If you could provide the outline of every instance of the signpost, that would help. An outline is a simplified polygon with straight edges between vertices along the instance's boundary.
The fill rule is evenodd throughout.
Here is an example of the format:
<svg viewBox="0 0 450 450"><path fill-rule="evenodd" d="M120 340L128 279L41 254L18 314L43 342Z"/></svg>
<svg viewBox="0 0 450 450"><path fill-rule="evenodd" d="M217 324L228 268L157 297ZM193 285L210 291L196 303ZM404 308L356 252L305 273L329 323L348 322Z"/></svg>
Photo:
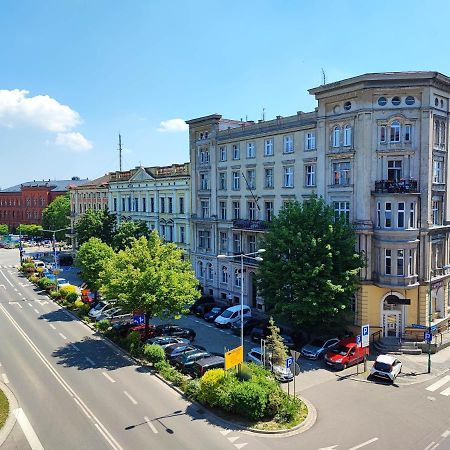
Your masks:
<svg viewBox="0 0 450 450"><path fill-rule="evenodd" d="M424 340L429 343L432 341L432 337L433 337L431 332L424 332Z"/></svg>
<svg viewBox="0 0 450 450"><path fill-rule="evenodd" d="M133 318L133 324L138 325L144 324L145 322L145 316L143 315L134 315Z"/></svg>
<svg viewBox="0 0 450 450"><path fill-rule="evenodd" d="M292 363L293 365L294 359L293 357L287 357L286 360L286 368L290 370Z"/></svg>
<svg viewBox="0 0 450 450"><path fill-rule="evenodd" d="M416 324L411 324L411 328L420 329L424 329L425 331L428 327L424 325Z"/></svg>
<svg viewBox="0 0 450 450"><path fill-rule="evenodd" d="M364 347L369 347L370 341L370 328L369 324L366 324L361 326L361 347L366 348ZM367 369L366 362L366 355L364 355L364 371L365 373Z"/></svg>
<svg viewBox="0 0 450 450"><path fill-rule="evenodd" d="M225 353L225 370L227 370L234 367L239 364L243 363L243 347L239 346Z"/></svg>

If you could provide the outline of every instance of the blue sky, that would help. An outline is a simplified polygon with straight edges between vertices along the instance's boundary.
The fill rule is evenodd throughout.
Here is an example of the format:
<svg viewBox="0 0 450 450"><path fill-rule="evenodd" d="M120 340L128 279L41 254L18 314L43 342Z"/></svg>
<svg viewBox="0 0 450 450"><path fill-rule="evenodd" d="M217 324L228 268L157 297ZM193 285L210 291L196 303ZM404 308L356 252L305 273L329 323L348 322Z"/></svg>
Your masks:
<svg viewBox="0 0 450 450"><path fill-rule="evenodd" d="M137 165L163 165L188 161L188 134L174 119L187 119L215 113L234 119L259 120L264 107L266 119L314 109L316 103L306 90L321 83L321 67L325 70L328 82L368 72L412 70L437 70L450 76L450 62L447 49L450 2L410 0L368 2L348 0L340 1L251 1L169 1L129 0L125 2L98 0L0 0L0 187L5 188L21 182L36 179L70 178L75 175L91 179L118 168L117 139L120 131L124 143L123 168L131 168Z"/></svg>

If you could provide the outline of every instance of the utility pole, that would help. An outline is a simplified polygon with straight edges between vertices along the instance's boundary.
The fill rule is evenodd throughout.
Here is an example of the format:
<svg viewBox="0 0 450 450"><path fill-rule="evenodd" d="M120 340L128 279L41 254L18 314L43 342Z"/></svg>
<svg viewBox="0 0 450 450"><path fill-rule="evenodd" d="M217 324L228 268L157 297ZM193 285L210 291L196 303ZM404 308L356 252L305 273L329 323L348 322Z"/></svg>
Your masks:
<svg viewBox="0 0 450 450"><path fill-rule="evenodd" d="M118 147L119 153L119 170L122 171L122 151L121 136L119 132L119 149Z"/></svg>

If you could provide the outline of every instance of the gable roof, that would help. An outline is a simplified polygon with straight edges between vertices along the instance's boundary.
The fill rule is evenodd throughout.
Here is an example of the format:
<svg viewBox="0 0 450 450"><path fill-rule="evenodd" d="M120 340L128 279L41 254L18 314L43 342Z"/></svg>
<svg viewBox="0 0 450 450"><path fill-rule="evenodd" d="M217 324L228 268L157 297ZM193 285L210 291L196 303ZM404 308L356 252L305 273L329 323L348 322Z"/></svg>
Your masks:
<svg viewBox="0 0 450 450"><path fill-rule="evenodd" d="M71 179L69 180L47 180L37 181L35 180L26 182L1 190L0 193L8 193L21 192L23 187L47 187L50 191L55 192L63 192L68 191L70 186L77 186L89 180L85 179Z"/></svg>

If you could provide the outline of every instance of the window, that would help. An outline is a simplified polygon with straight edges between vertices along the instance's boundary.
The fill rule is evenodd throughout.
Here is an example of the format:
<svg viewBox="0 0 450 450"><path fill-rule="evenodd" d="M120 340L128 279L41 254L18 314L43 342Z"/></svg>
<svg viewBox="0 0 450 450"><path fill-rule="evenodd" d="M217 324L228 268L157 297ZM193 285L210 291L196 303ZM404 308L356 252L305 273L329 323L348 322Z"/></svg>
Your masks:
<svg viewBox="0 0 450 450"><path fill-rule="evenodd" d="M350 101L346 101L344 104L344 106L343 106L345 111L349 111L350 110L352 105Z"/></svg>
<svg viewBox="0 0 450 450"><path fill-rule="evenodd" d="M402 249L398 249L397 252L397 276L404 276L404 250Z"/></svg>
<svg viewBox="0 0 450 450"><path fill-rule="evenodd" d="M387 275L391 275L391 250L389 249L385 249L385 274Z"/></svg>
<svg viewBox="0 0 450 450"><path fill-rule="evenodd" d="M200 176L200 189L203 190L208 190L209 188L209 181L208 174L206 173L201 173Z"/></svg>
<svg viewBox="0 0 450 450"><path fill-rule="evenodd" d="M226 172L219 172L219 190L225 190L227 189L226 176Z"/></svg>
<svg viewBox="0 0 450 450"><path fill-rule="evenodd" d="M241 276L240 269L235 269L234 272L234 283L235 287L241 287Z"/></svg>
<svg viewBox="0 0 450 450"><path fill-rule="evenodd" d="M227 220L227 208L226 201L221 201L219 202L220 218L222 220Z"/></svg>
<svg viewBox="0 0 450 450"><path fill-rule="evenodd" d="M414 265L414 253L412 249L409 249L408 264L408 275L411 276L415 274Z"/></svg>
<svg viewBox="0 0 450 450"><path fill-rule="evenodd" d="M391 204L390 202L386 202L385 205L385 220L384 227L387 228L391 228L392 224L392 209Z"/></svg>
<svg viewBox="0 0 450 450"><path fill-rule="evenodd" d="M402 160L391 160L389 161L388 162L388 169L387 173L389 181L393 181L398 182L402 177Z"/></svg>
<svg viewBox="0 0 450 450"><path fill-rule="evenodd" d="M233 144L232 148L232 152L233 160L239 160L240 158L240 151L239 144Z"/></svg>
<svg viewBox="0 0 450 450"><path fill-rule="evenodd" d="M222 266L221 273L221 282L224 283L228 283L228 268L226 266Z"/></svg>
<svg viewBox="0 0 450 450"><path fill-rule="evenodd" d="M126 209L126 200L123 196L122 201L122 211L125 211Z"/></svg>
<svg viewBox="0 0 450 450"><path fill-rule="evenodd" d="M407 96L405 100L406 105L412 106L415 102L415 98L412 96Z"/></svg>
<svg viewBox="0 0 450 450"><path fill-rule="evenodd" d="M399 204L398 202L397 213L397 227L400 228L404 228L405 224L405 204L404 202L400 202Z"/></svg>
<svg viewBox="0 0 450 450"><path fill-rule="evenodd" d="M265 188L272 188L274 187L273 172L273 168L265 168L264 172L265 176L264 182Z"/></svg>
<svg viewBox="0 0 450 450"><path fill-rule="evenodd" d="M160 225L160 237L164 240L165 240L166 228L166 226L164 225Z"/></svg>
<svg viewBox="0 0 450 450"><path fill-rule="evenodd" d="M139 200L138 198L134 198L134 211L138 212L139 210Z"/></svg>
<svg viewBox="0 0 450 450"><path fill-rule="evenodd" d="M185 228L184 226L180 226L179 230L180 232L180 243L185 243Z"/></svg>
<svg viewBox="0 0 450 450"><path fill-rule="evenodd" d="M350 182L350 162L339 162L337 163L333 163L333 184L336 185L348 185Z"/></svg>
<svg viewBox="0 0 450 450"><path fill-rule="evenodd" d="M267 156L272 156L273 154L273 139L265 139L264 144L264 155Z"/></svg>
<svg viewBox="0 0 450 450"><path fill-rule="evenodd" d="M220 156L220 158L219 158L221 162L227 161L227 150L226 146L221 146L219 150Z"/></svg>
<svg viewBox="0 0 450 450"><path fill-rule="evenodd" d="M404 138L405 142L411 142L412 140L412 127L410 124L406 124L404 128Z"/></svg>
<svg viewBox="0 0 450 450"><path fill-rule="evenodd" d="M179 212L180 214L184 214L184 197L180 197L179 200Z"/></svg>
<svg viewBox="0 0 450 450"><path fill-rule="evenodd" d="M316 165L313 164L309 165L305 165L305 184L307 187L311 187L316 185L315 176L315 166Z"/></svg>
<svg viewBox="0 0 450 450"><path fill-rule="evenodd" d="M396 106L400 105L401 101L399 97L395 96L396 97L393 97L391 101L394 106Z"/></svg>
<svg viewBox="0 0 450 450"><path fill-rule="evenodd" d="M316 137L314 132L309 132L305 134L305 150L314 150L316 147Z"/></svg>
<svg viewBox="0 0 450 450"><path fill-rule="evenodd" d="M233 252L236 254L241 253L241 235L238 233L233 233Z"/></svg>
<svg viewBox="0 0 450 450"><path fill-rule="evenodd" d="M220 232L219 235L219 240L220 252L223 253L227 253L227 251L228 237L226 232Z"/></svg>
<svg viewBox="0 0 450 450"><path fill-rule="evenodd" d="M146 197L143 197L142 200L142 211L145 212L146 212Z"/></svg>
<svg viewBox="0 0 450 450"><path fill-rule="evenodd" d="M379 202L377 202L377 218L376 223L378 228L381 227L381 203Z"/></svg>
<svg viewBox="0 0 450 450"><path fill-rule="evenodd" d="M265 221L270 222L272 221L273 217L273 202L271 201L266 201L264 204L264 217Z"/></svg>
<svg viewBox="0 0 450 450"><path fill-rule="evenodd" d="M415 219L415 202L411 202L410 204L409 217L409 228L416 228Z"/></svg>
<svg viewBox="0 0 450 450"><path fill-rule="evenodd" d="M387 100L386 97L380 97L378 100L378 105L380 106L384 106L387 104Z"/></svg>
<svg viewBox="0 0 450 450"><path fill-rule="evenodd" d="M255 253L256 251L256 236L254 235L249 235L247 238L247 249L248 253Z"/></svg>
<svg viewBox="0 0 450 450"><path fill-rule="evenodd" d="M207 279L211 281L213 280L213 268L211 263L208 263L207 266Z"/></svg>
<svg viewBox="0 0 450 450"><path fill-rule="evenodd" d="M232 171L233 181L233 190L239 190L240 188L240 172L238 171L234 171L233 173Z"/></svg>
<svg viewBox="0 0 450 450"><path fill-rule="evenodd" d="M443 183L443 161L435 160L433 160L433 183Z"/></svg>
<svg viewBox="0 0 450 450"><path fill-rule="evenodd" d="M172 214L173 212L173 197L168 197L168 213Z"/></svg>
<svg viewBox="0 0 450 450"><path fill-rule="evenodd" d="M344 128L344 146L351 146L352 144L352 128L350 124L347 124Z"/></svg>
<svg viewBox="0 0 450 450"><path fill-rule="evenodd" d="M336 148L340 146L340 128L337 126L336 125L333 129L332 136L332 146Z"/></svg>
<svg viewBox="0 0 450 450"><path fill-rule="evenodd" d="M386 126L384 125L380 127L380 143L386 143Z"/></svg>
<svg viewBox="0 0 450 450"><path fill-rule="evenodd" d="M150 197L150 209L153 214L155 210L155 201L154 197Z"/></svg>
<svg viewBox="0 0 450 450"><path fill-rule="evenodd" d="M439 139L440 131L440 122L439 120L435 120L434 138L434 142L435 146L439 146L440 138Z"/></svg>
<svg viewBox="0 0 450 450"><path fill-rule="evenodd" d="M350 221L350 203L345 201L338 201L334 203L335 220L343 219L347 225Z"/></svg>
<svg viewBox="0 0 450 450"><path fill-rule="evenodd" d="M168 237L168 239L166 239L170 242L173 242L173 225L167 225Z"/></svg>
<svg viewBox="0 0 450 450"><path fill-rule="evenodd" d="M198 246L200 249L209 250L211 245L210 231L203 230L199 230L198 235L199 238L198 243L199 241Z"/></svg>
<svg viewBox="0 0 450 450"><path fill-rule="evenodd" d="M116 212L117 212L117 198L113 198L113 211Z"/></svg>
<svg viewBox="0 0 450 450"><path fill-rule="evenodd" d="M257 220L256 207L256 203L253 201L248 201L247 204L247 211L248 219L251 220Z"/></svg>
<svg viewBox="0 0 450 450"><path fill-rule="evenodd" d="M130 195L127 199L128 201L128 211L131 212L132 210L132 200Z"/></svg>
<svg viewBox="0 0 450 450"><path fill-rule="evenodd" d="M294 187L294 167L292 166L287 166L285 167L284 168L284 185L282 186L290 188Z"/></svg>
<svg viewBox="0 0 450 450"><path fill-rule="evenodd" d="M238 201L233 201L233 220L239 220L240 218L240 202Z"/></svg>
<svg viewBox="0 0 450 450"><path fill-rule="evenodd" d="M399 122L397 121L393 121L390 126L390 142L397 143L395 142L400 142L400 131L401 127Z"/></svg>
<svg viewBox="0 0 450 450"><path fill-rule="evenodd" d="M440 199L433 199L432 204L432 224L435 225L442 225L442 198L438 198Z"/></svg>
<svg viewBox="0 0 450 450"><path fill-rule="evenodd" d="M247 157L248 159L255 158L255 145L253 142L249 142L248 144L247 142Z"/></svg>
<svg viewBox="0 0 450 450"><path fill-rule="evenodd" d="M204 270L203 263L204 262L200 261L198 263L198 276L201 278L205 277L204 276Z"/></svg>
<svg viewBox="0 0 450 450"><path fill-rule="evenodd" d="M440 145L441 147L445 146L446 134L446 126L444 121L441 121L440 133L439 138Z"/></svg>
<svg viewBox="0 0 450 450"><path fill-rule="evenodd" d="M251 169L247 170L247 188L250 189L255 189L256 187L256 173L255 169Z"/></svg>
<svg viewBox="0 0 450 450"><path fill-rule="evenodd" d="M293 138L292 136L284 136L283 143L284 141L284 148L283 146L284 152L285 153L291 153L294 151Z"/></svg>
<svg viewBox="0 0 450 450"><path fill-rule="evenodd" d="M201 203L201 217L204 218L208 218L209 216L209 200L202 200Z"/></svg>

